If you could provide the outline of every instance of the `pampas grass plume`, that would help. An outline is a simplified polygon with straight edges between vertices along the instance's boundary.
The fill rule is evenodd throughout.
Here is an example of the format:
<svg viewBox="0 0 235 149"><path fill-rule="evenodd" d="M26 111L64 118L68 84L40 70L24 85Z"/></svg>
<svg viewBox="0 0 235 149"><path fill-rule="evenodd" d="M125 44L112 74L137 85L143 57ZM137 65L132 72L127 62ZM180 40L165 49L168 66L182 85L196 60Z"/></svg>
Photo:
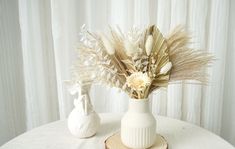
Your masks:
<svg viewBox="0 0 235 149"><path fill-rule="evenodd" d="M113 55L115 53L115 49L114 49L110 40L103 34L99 35L101 36L102 41L107 53L110 55Z"/></svg>

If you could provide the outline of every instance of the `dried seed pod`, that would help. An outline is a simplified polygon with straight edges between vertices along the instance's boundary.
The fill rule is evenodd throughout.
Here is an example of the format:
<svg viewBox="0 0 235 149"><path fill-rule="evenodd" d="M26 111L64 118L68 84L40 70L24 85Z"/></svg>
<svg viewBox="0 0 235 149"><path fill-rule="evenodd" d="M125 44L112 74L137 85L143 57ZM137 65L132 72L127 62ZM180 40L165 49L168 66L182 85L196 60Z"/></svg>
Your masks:
<svg viewBox="0 0 235 149"><path fill-rule="evenodd" d="M150 34L147 38L145 45L146 54L149 56L152 50L153 42L153 36L151 35Z"/></svg>
<svg viewBox="0 0 235 149"><path fill-rule="evenodd" d="M172 68L172 64L173 63L169 62L167 64L163 66L160 70L160 74L165 74Z"/></svg>

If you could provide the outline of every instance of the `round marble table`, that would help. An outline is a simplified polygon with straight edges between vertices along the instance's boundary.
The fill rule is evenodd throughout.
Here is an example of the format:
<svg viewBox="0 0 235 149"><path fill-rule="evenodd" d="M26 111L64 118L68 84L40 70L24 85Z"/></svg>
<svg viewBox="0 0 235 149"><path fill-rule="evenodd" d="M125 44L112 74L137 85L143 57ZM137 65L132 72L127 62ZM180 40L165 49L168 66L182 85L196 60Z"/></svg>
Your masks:
<svg viewBox="0 0 235 149"><path fill-rule="evenodd" d="M79 139L72 136L68 130L66 121L58 121L36 128L21 135L8 142L1 147L1 149L104 149L104 142L107 137L117 132L120 128L120 120L122 115L110 114L100 114L101 120L101 127L95 136L85 139ZM168 143L169 149L234 149L234 147L224 140L218 136L204 129L199 127L182 121L160 116L157 116L157 132L162 135L166 139Z"/></svg>

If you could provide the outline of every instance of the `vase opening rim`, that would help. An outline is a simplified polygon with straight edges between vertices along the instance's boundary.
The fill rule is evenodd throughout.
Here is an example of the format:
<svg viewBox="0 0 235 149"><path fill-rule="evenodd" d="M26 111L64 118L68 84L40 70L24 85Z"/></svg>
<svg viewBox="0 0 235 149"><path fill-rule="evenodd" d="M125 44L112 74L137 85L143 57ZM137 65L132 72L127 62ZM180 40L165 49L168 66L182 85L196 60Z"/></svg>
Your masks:
<svg viewBox="0 0 235 149"><path fill-rule="evenodd" d="M130 98L130 100L137 101L148 101L150 99L146 98L138 99L134 98Z"/></svg>

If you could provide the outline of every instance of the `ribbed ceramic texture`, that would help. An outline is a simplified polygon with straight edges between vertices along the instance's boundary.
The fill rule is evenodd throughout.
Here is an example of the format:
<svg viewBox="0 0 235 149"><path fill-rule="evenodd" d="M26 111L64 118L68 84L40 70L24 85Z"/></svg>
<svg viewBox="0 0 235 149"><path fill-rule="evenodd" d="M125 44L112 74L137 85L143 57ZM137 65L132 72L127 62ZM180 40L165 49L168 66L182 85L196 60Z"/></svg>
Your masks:
<svg viewBox="0 0 235 149"><path fill-rule="evenodd" d="M123 125L122 130L121 137L123 141L123 143L129 147L136 148L147 148L151 146L154 143L156 134L155 133L155 126L151 127L143 128L138 128L124 127Z"/></svg>

